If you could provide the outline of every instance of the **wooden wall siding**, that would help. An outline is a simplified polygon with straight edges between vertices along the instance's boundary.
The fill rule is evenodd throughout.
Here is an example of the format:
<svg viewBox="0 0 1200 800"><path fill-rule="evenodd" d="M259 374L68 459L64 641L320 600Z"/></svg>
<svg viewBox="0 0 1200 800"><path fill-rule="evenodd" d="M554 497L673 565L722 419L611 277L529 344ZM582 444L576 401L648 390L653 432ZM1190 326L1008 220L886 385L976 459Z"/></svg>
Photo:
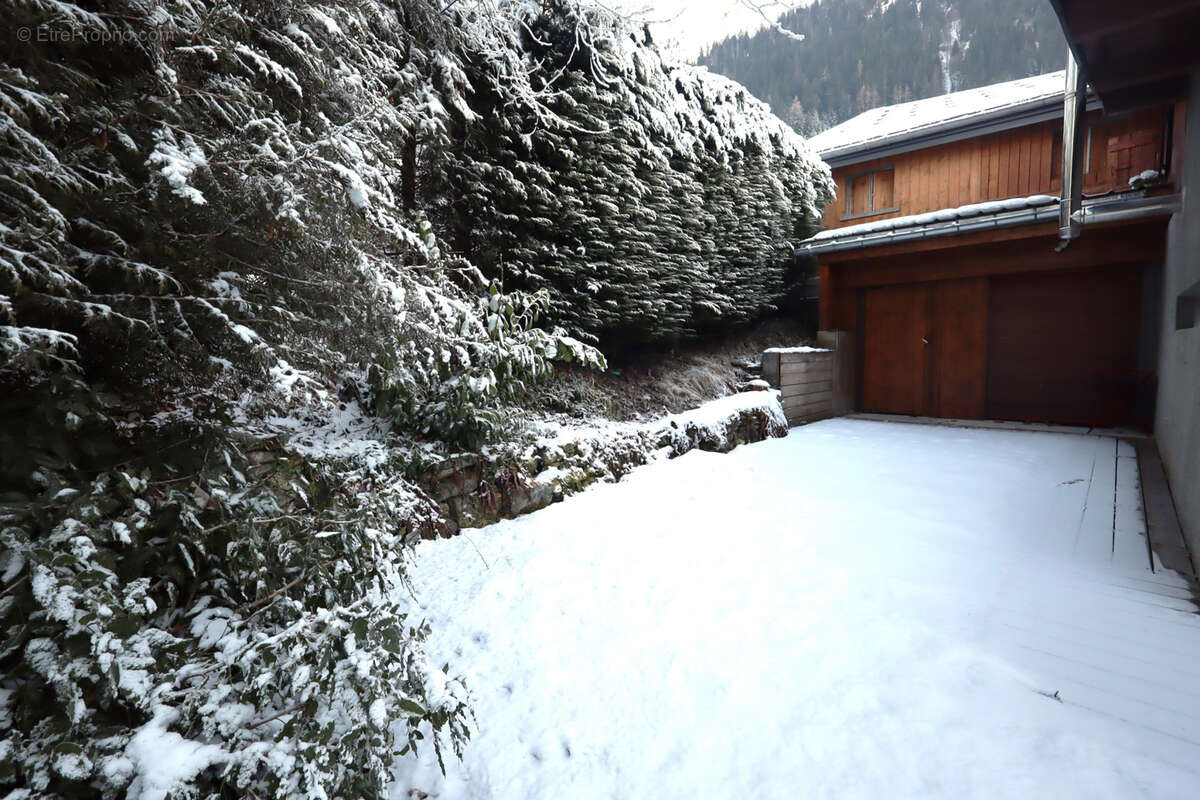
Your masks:
<svg viewBox="0 0 1200 800"><path fill-rule="evenodd" d="M1031 234L1020 238L995 240L998 231L824 255L821 262L833 261L833 256L853 256L844 261L819 264L821 284L820 327L824 330L857 331L863 290L883 286L1035 272L1088 269L1101 264L1135 264L1159 261L1165 256L1165 218L1123 225L1086 227L1083 235L1063 252L1055 252L1058 243L1056 223L1011 230Z"/></svg>
<svg viewBox="0 0 1200 800"><path fill-rule="evenodd" d="M835 353L831 351L804 353L763 353L763 375L770 383L781 391L781 400L789 425L793 426L831 417L834 413L835 379Z"/></svg>
<svg viewBox="0 0 1200 800"><path fill-rule="evenodd" d="M872 289L864 294L864 317L871 322L863 327L863 351L861 407L863 411L913 415L925 414L926 404L927 367L923 340L928 324L927 291L922 285L910 284Z"/></svg>
<svg viewBox="0 0 1200 800"><path fill-rule="evenodd" d="M1129 180L1144 170L1155 168L1163 162L1167 120L1152 108L1106 124L1104 128L1106 135L1099 138L1106 143L1105 173L1104 177L1106 184L1115 188L1128 186Z"/></svg>
<svg viewBox="0 0 1200 800"><path fill-rule="evenodd" d="M1102 426L1127 425L1136 422L1135 398L1143 376L1138 371L1142 269L1136 264L884 286L864 290L861 409L868 412L965 419L995 419Z"/></svg>
<svg viewBox="0 0 1200 800"><path fill-rule="evenodd" d="M931 320L928 351L932 365L928 404L934 416L965 419L981 418L985 416L989 287L988 278L970 278L929 283Z"/></svg>
<svg viewBox="0 0 1200 800"><path fill-rule="evenodd" d="M833 173L840 194L825 210L822 223L827 229L987 201L1040 194L1058 195L1062 181L1057 166L1061 158L1061 122L1047 122L836 168ZM1093 114L1090 168L1085 175L1084 192L1091 195L1128 188L1128 178L1162 165L1169 110L1157 107L1113 120L1101 120ZM893 166L892 204L899 207L899 211L846 219L845 179L868 170ZM855 191L853 212L860 215L865 209Z"/></svg>

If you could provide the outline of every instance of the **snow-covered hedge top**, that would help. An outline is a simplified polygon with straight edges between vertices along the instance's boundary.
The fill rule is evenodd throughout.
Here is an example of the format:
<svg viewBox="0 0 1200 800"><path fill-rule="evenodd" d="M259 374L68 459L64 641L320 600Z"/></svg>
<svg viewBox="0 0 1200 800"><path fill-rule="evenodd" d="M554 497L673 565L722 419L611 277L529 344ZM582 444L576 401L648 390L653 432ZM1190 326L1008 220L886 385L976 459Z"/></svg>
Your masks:
<svg viewBox="0 0 1200 800"><path fill-rule="evenodd" d="M763 151L808 159L812 167L819 170L820 160L814 149L785 122L773 114L768 104L756 98L741 84L707 69L677 61L655 45L644 31L637 30L629 20L598 3L577 3L572 9L573 21L585 28L589 42L606 45L606 68L656 88L655 83L673 84L660 93L667 103L641 109L656 123L657 131L676 143L679 153L689 151L696 139L724 154L754 145ZM530 5L526 7L527 18L532 19L545 12L543 7Z"/></svg>
<svg viewBox="0 0 1200 800"><path fill-rule="evenodd" d="M657 434L672 428L684 430L692 428L716 438L725 435L731 422L750 411L762 412L770 419L788 427L777 391L748 391L730 395L709 401L696 408L643 422L620 422L609 420L592 420L583 425L558 424L543 420L534 425L540 433L537 446L563 447L572 443L588 440L612 439L628 433Z"/></svg>
<svg viewBox="0 0 1200 800"><path fill-rule="evenodd" d="M682 428L693 426L716 435L723 433L731 420L735 420L747 411L761 411L771 419L787 427L787 421L777 393L770 391L752 391L734 394L708 402L697 408L667 417L664 421L668 425L676 425Z"/></svg>

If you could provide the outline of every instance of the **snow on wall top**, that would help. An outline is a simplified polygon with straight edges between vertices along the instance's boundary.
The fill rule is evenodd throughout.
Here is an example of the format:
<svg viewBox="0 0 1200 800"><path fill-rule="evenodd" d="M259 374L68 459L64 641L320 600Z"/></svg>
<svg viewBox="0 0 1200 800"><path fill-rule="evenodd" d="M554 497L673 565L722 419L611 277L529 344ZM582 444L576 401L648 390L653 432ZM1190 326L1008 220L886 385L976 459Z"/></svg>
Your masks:
<svg viewBox="0 0 1200 800"><path fill-rule="evenodd" d="M1025 105L1043 103L1063 96L1065 89L1065 72L1061 71L947 94L931 98L871 109L809 139L809 144L825 158L884 143L894 139L904 139L924 131L960 123L974 122L992 115L997 115Z"/></svg>
<svg viewBox="0 0 1200 800"><path fill-rule="evenodd" d="M769 348L764 351L766 353L791 354L798 354L817 353L832 352L828 349L808 346L794 346L792 347L775 347Z"/></svg>

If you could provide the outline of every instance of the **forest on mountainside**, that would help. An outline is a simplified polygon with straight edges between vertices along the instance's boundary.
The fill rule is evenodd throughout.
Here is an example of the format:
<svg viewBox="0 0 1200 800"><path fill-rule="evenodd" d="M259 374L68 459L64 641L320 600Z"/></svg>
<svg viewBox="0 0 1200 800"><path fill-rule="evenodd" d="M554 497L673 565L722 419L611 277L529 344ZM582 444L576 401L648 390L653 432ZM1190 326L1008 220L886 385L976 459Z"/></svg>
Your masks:
<svg viewBox="0 0 1200 800"><path fill-rule="evenodd" d="M435 466L506 440L527 416L522 405L555 364L604 367L602 348L668 344L766 312L785 295L790 242L812 230L831 190L828 168L768 108L722 77L663 59L642 34L601 8L567 0L532 3L395 0L147 3L143 0L0 0L13 34L0 79L0 796L13 797L383 797L398 758L422 747L451 758L472 730L468 687L421 649L428 628L405 583L413 542L448 532L445 508L418 484Z"/></svg>
<svg viewBox="0 0 1200 800"><path fill-rule="evenodd" d="M811 5L791 10L780 18L781 26L806 37L799 42L770 28L751 34L740 34L715 44L697 62L744 85L803 135L809 136L876 106L926 98L954 90L966 89L1063 69L1067 46L1051 6L1043 0L815 0Z"/></svg>

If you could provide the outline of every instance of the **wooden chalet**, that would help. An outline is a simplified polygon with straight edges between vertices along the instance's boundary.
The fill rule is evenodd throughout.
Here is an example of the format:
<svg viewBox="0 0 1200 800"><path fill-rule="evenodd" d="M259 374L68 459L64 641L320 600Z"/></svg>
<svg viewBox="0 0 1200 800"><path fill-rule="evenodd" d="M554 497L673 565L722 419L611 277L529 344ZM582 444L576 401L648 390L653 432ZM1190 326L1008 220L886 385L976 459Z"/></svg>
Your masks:
<svg viewBox="0 0 1200 800"><path fill-rule="evenodd" d="M1200 235L1199 196L1186 208L1183 189L1196 169L1185 162L1188 143L1198 148L1197 91L1197 2L1062 2L1054 3L1076 54L1060 72L868 111L810 140L832 168L838 197L825 211L822 232L798 245L798 254L816 257L820 288L820 327L850 344L854 369L853 407L857 411L964 419L985 419L1157 430L1181 519L1192 532L1192 552L1200 545L1200 316Z"/></svg>
<svg viewBox="0 0 1200 800"><path fill-rule="evenodd" d="M1061 72L869 111L811 140L832 167L839 195L825 212L823 233L801 244L799 251L819 257L820 329L853 332L857 350L857 407L860 411L970 419L999 419L1108 426L1150 424L1153 410L1153 340L1157 331L1155 296L1164 250L1166 224L1177 205L1171 143L1176 109L1168 104L1109 119L1093 100L1087 113L1083 212L1089 235L1062 247L1059 231L1065 75Z"/></svg>

